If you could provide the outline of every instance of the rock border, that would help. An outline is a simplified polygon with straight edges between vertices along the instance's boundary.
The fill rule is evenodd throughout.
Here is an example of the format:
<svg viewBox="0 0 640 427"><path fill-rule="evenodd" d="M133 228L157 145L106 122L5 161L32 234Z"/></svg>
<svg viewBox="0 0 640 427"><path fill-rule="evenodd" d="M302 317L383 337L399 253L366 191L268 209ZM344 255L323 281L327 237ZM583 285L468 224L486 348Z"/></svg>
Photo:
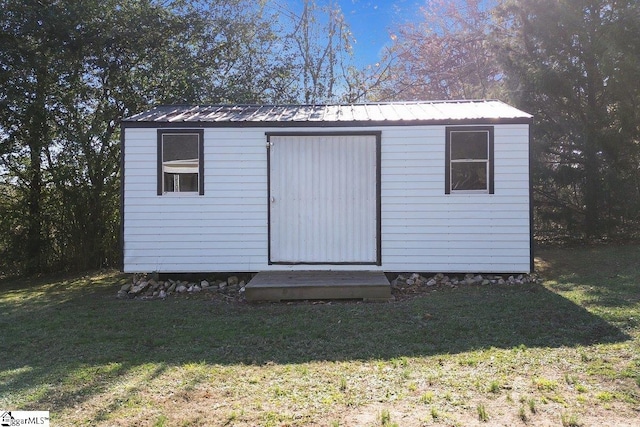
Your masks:
<svg viewBox="0 0 640 427"><path fill-rule="evenodd" d="M436 289L440 287L446 287L455 288L459 286L479 286L502 285L513 285L540 284L544 281L535 274L520 274L514 275L492 274L454 274L448 275L441 273L425 276L419 273L404 273L399 275L391 281L392 291L395 295L404 295L425 292Z"/></svg>
<svg viewBox="0 0 640 427"><path fill-rule="evenodd" d="M131 283L127 283L121 286L117 294L117 298L124 299L157 300L158 299L163 300L172 295L188 295L198 294L202 292L217 293L232 299L244 299L245 285L245 281L240 279L235 275L230 276L225 280L200 280L196 281L167 279L165 280L158 280L151 278L146 274L134 274Z"/></svg>
<svg viewBox="0 0 640 427"><path fill-rule="evenodd" d="M131 282L121 286L117 293L117 298L122 299L155 300L163 300L173 295L195 295L203 292L218 295L228 300L244 301L245 287L246 283L236 275L229 276L224 280L175 280L170 278L165 280L158 280L147 274L134 274ZM440 287L477 286L542 284L542 279L535 274L502 275L498 274L454 274L448 275L441 273L426 276L420 273L403 273L398 275L391 282L392 293L395 298L432 291Z"/></svg>

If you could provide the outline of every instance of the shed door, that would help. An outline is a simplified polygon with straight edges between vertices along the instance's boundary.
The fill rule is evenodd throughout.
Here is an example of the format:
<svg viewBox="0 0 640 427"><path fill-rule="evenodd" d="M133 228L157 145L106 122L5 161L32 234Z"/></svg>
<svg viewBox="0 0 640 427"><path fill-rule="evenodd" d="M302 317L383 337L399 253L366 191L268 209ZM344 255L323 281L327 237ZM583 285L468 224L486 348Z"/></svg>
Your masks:
<svg viewBox="0 0 640 427"><path fill-rule="evenodd" d="M378 138L374 134L364 135L324 135L270 136L269 180L270 186L270 263L331 264L379 264L378 247L377 153Z"/></svg>

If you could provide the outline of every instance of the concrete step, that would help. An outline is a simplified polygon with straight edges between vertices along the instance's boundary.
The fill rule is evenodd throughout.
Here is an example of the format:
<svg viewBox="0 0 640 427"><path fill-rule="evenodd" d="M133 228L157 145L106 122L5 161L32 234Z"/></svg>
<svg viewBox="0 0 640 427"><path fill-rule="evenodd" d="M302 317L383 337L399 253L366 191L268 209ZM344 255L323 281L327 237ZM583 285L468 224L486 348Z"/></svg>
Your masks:
<svg viewBox="0 0 640 427"><path fill-rule="evenodd" d="M385 301L391 298L391 289L390 284L383 272L361 271L264 271L257 274L245 287L245 298L249 301L315 300L320 299L362 299L368 301Z"/></svg>

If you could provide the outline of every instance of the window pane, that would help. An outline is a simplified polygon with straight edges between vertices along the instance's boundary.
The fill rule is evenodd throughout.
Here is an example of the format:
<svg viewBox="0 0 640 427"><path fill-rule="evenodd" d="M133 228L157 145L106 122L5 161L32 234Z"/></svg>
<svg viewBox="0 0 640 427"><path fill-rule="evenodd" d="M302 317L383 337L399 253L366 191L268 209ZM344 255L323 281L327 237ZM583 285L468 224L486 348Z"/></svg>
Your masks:
<svg viewBox="0 0 640 427"><path fill-rule="evenodd" d="M465 132L455 132L451 132L451 160L462 159L488 159L488 132L483 131Z"/></svg>
<svg viewBox="0 0 640 427"><path fill-rule="evenodd" d="M163 148L163 162L179 160L189 160L198 159L198 134L162 134Z"/></svg>
<svg viewBox="0 0 640 427"><path fill-rule="evenodd" d="M456 162L451 164L451 190L487 190L487 162Z"/></svg>
<svg viewBox="0 0 640 427"><path fill-rule="evenodd" d="M164 192L198 192L198 173L164 173Z"/></svg>

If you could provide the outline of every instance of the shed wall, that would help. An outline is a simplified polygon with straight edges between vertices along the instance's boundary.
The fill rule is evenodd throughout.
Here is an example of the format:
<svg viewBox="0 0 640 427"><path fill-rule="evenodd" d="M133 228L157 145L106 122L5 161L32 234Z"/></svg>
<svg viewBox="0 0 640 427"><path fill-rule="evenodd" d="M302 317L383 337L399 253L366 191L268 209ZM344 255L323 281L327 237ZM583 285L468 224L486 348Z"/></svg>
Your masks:
<svg viewBox="0 0 640 427"><path fill-rule="evenodd" d="M494 126L495 178L495 194L444 194L445 154L445 126L407 126L367 128L382 131L381 164L381 240L382 266L314 265L312 269L366 269L390 271L455 272L527 272L530 267L528 124L507 124ZM178 194L156 195L157 171L157 130L153 128L125 128L124 195L124 271L129 272L152 272L254 271L311 268L304 265L268 265L268 245L267 154L265 133L269 128L208 128L204 130L205 196ZM350 131L354 128L330 128L331 132ZM324 132L327 128L308 128L308 132Z"/></svg>

